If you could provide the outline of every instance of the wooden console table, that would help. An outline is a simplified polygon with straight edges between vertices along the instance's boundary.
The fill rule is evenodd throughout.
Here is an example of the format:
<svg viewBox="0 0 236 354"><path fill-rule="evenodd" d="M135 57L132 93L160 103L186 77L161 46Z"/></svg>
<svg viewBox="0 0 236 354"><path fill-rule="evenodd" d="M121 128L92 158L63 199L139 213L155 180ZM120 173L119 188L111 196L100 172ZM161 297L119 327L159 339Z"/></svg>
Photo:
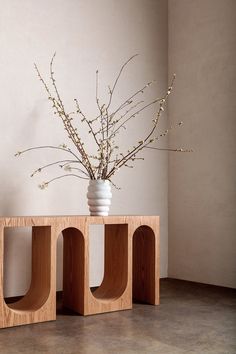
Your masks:
<svg viewBox="0 0 236 354"><path fill-rule="evenodd" d="M132 299L155 305L159 304L159 216L109 216L105 217L83 216L66 216L34 217L0 217L0 328L53 320L56 320L56 248L58 236L62 233L64 242L63 253L63 305L82 315L88 315L132 308ZM20 228L22 227L32 227L32 272L30 288L24 297L12 304L8 304L4 301L3 288L4 232L6 228ZM105 252L104 277L101 285L93 293L90 289L89 284L89 226L93 224L104 225L105 235Z"/></svg>

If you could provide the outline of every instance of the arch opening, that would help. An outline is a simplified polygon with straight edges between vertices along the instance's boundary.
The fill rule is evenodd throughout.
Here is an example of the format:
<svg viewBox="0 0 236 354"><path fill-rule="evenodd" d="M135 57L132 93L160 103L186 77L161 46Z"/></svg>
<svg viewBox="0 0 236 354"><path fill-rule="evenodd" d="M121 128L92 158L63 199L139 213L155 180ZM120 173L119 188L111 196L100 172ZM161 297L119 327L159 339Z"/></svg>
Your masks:
<svg viewBox="0 0 236 354"><path fill-rule="evenodd" d="M101 285L91 294L96 298L102 301L111 301L115 300L121 296L124 292L126 288L128 279L128 224L105 224L104 247L104 276Z"/></svg>
<svg viewBox="0 0 236 354"><path fill-rule="evenodd" d="M18 312L27 311L31 312L36 311L42 307L46 302L48 298L50 291L51 265L50 251L51 251L51 226L32 226L32 237L31 274L31 280L30 285L25 295L24 295L17 301L8 303L5 301L7 307L13 310ZM6 240L7 234L14 231L10 229L15 229L17 233L16 236L24 235L28 238L29 228L16 228L6 227L4 230L4 245L6 246ZM3 272L6 274L7 269Z"/></svg>
<svg viewBox="0 0 236 354"><path fill-rule="evenodd" d="M133 235L133 282L132 286L133 296L133 301L144 303L155 303L155 285L156 281L155 276L155 259L156 255L155 248L156 245L155 240L155 234L151 227L143 225L136 229Z"/></svg>
<svg viewBox="0 0 236 354"><path fill-rule="evenodd" d="M69 227L62 230L63 243L60 237L58 237L57 244L57 252L60 256L58 264L63 266L58 267L61 274L57 273L57 282L58 284L57 289L62 289L62 296L60 292L59 300L57 306L57 313L65 313L65 309L75 312L82 313L83 305L84 283L84 256L85 258L84 249L84 237L81 231L74 227ZM62 280L60 279L60 275L62 275Z"/></svg>

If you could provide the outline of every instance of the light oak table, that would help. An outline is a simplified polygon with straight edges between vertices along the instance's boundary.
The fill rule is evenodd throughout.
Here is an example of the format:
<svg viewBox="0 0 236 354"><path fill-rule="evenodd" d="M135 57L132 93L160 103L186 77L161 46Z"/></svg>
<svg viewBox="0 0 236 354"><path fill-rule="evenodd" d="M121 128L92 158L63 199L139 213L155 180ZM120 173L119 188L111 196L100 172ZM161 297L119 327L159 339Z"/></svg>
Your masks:
<svg viewBox="0 0 236 354"><path fill-rule="evenodd" d="M88 315L121 310L132 309L132 299L155 305L159 304L159 216L109 216L105 217L85 216L33 216L31 217L0 217L0 328L56 320L56 250L58 236L62 233L64 242L63 251L63 305L82 315ZM3 294L4 238L6 228L21 228L24 227L32 227L32 268L31 285L26 295L16 302L11 304L6 304ZM101 285L93 293L89 286L89 225L104 225L105 238L104 263L104 277Z"/></svg>

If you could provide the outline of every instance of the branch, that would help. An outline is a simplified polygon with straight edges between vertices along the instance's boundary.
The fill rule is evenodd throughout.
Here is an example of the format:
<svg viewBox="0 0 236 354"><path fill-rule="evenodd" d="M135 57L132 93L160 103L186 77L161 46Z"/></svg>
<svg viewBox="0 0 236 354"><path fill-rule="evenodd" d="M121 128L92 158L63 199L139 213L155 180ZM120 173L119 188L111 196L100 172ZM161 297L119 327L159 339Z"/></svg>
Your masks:
<svg viewBox="0 0 236 354"><path fill-rule="evenodd" d="M122 66L118 74L113 86L110 90L110 98L107 106L107 110L109 108L112 101L112 99L114 92L115 88L122 73L124 69L128 64L131 61L137 56L138 56L138 54L134 54L136 55L131 56Z"/></svg>
<svg viewBox="0 0 236 354"><path fill-rule="evenodd" d="M80 172L88 177L89 177L88 173L87 173L82 170L78 168L72 167L68 164L70 163L60 166L62 169L64 166L64 170L70 172L73 170L76 170Z"/></svg>
<svg viewBox="0 0 236 354"><path fill-rule="evenodd" d="M35 66L37 73L45 88L49 96L49 100L51 100L53 104L53 108L55 108L57 113L61 119L63 123L64 127L67 132L69 137L78 150L81 156L81 162L84 167L88 172L91 177L91 179L95 179L95 177L87 154L84 149L83 144L77 132L77 129L72 125L70 115L65 112L65 109L57 88L53 70L53 64L56 53L54 53L50 63L50 78L52 82L53 87L55 91L57 99L52 95L46 83L42 77L36 65Z"/></svg>
<svg viewBox="0 0 236 354"><path fill-rule="evenodd" d="M152 82L149 82L143 87L137 91L133 94L120 105L110 116L112 118L121 110L132 103L133 103L133 98L137 96L138 94L143 93L144 93L144 90L151 86L155 81L150 81Z"/></svg>
<svg viewBox="0 0 236 354"><path fill-rule="evenodd" d="M67 164L71 162L72 163L79 163L79 161L73 160L61 160L59 161L55 161L57 162L50 163L41 167L40 167L34 171L31 175L32 178L36 173L42 172L41 171L44 169L48 167L50 167L54 165L60 164L60 163L67 162ZM60 165L58 166L62 167Z"/></svg>
<svg viewBox="0 0 236 354"><path fill-rule="evenodd" d="M117 132L123 127L125 128L125 124L131 119L133 118L141 112L150 106L153 105L159 101L163 100L160 98L158 98L153 101L147 104L135 112L122 123L113 131L111 136L109 137L114 137ZM125 116L124 114L119 121Z"/></svg>
<svg viewBox="0 0 236 354"><path fill-rule="evenodd" d="M40 189L46 189L44 188L48 187L49 184L54 181L65 177L76 177L82 179L88 180L90 178L86 178L75 174L64 174L66 175L62 175L54 178L48 181L44 182L41 184L39 186Z"/></svg>
<svg viewBox="0 0 236 354"><path fill-rule="evenodd" d="M97 139L96 135L94 131L91 123L86 117L81 110L77 99L74 99L76 105L77 111L77 113L81 114L83 118L82 121L83 122L84 120L87 124L90 130L89 132L91 132L97 145L98 145L99 148L100 146L100 145Z"/></svg>
<svg viewBox="0 0 236 354"><path fill-rule="evenodd" d="M61 147L57 147L49 145L45 145L45 146L32 147L21 151L18 151L15 155L15 156L19 156L24 153L32 150L43 149L52 149L61 150L69 153L73 155L78 161L79 162L82 164L82 161L80 160L78 156L69 149L68 149Z"/></svg>
<svg viewBox="0 0 236 354"><path fill-rule="evenodd" d="M152 147L146 146L145 148L164 151L180 152L193 152L193 150L191 149L187 149L179 148L175 149L169 148L162 148Z"/></svg>
<svg viewBox="0 0 236 354"><path fill-rule="evenodd" d="M107 178L109 178L121 167L134 157L144 148L154 141L154 139L150 139L152 136L158 125L159 121L161 115L164 110L164 105L166 104L166 100L171 92L173 88L173 84L175 79L175 75L174 74L171 83L171 85L169 86L165 96L160 100L159 109L156 115L156 117L153 121L154 124L151 130L148 134L145 139L138 142L138 145L134 146L132 150L130 151L118 161L118 162L110 171L107 176Z"/></svg>

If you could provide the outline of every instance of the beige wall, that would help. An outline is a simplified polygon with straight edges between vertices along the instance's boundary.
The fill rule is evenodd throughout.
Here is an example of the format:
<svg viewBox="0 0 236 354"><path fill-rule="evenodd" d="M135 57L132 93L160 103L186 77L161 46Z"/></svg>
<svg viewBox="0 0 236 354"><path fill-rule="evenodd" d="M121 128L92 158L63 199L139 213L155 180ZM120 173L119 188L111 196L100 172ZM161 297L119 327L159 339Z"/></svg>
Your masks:
<svg viewBox="0 0 236 354"><path fill-rule="evenodd" d="M169 107L169 118L171 122L183 120L185 124L182 128L170 136L169 142L170 146L185 145L194 149L194 153L188 155L184 154L176 156L171 154L169 158L169 276L189 280L232 287L236 287L236 157L236 42L235 38L236 30L236 0L169 0L169 73L176 72L177 76L176 88Z"/></svg>
<svg viewBox="0 0 236 354"><path fill-rule="evenodd" d="M49 60L53 52L57 50L56 69L59 85L66 102L69 106L75 96L80 97L83 106L89 115L94 112L94 81L96 68L100 70L104 87L111 82L123 62L134 53L141 54L125 74L120 84L118 100L147 81L157 79L159 84L149 97L161 94L166 86L168 65L170 77L173 72L177 73L176 86L169 105L169 118L171 122L184 121L186 125L169 136L170 147L183 145L194 148L194 154L169 154L169 276L227 286L236 286L235 255L235 112L235 24L236 2L228 0L169 0L169 22L167 20L167 0L96 0L70 0L32 1L0 0L1 9L0 16L0 80L1 84L0 131L0 162L1 166L0 215L86 214L86 183L66 180L54 184L46 191L39 191L37 184L48 177L54 177L55 170L48 171L50 175L41 175L34 179L28 178L31 171L54 158L53 154L32 153L18 160L13 157L15 151L28 146L44 144L59 144L65 141L62 128L52 115L45 95L35 75L32 63L36 60L43 72L47 72ZM161 276L167 276L168 216L167 198L168 190L167 154L150 151L143 162L137 165L135 169L121 171L114 181L123 188L114 192L111 214L159 214L161 218ZM5 296L22 295L27 289L30 278L30 252L29 231L15 233L8 231L6 236L5 279ZM102 278L103 269L102 254L102 237L93 232L91 250L91 286L98 285ZM151 114L151 110L142 117L130 136L126 136L121 143L128 146L132 139L140 138L147 127L147 121ZM61 237L58 244L58 289L61 289L62 243ZM169 65L167 58L167 21L169 24Z"/></svg>
<svg viewBox="0 0 236 354"><path fill-rule="evenodd" d="M31 180L29 176L31 171L53 160L55 154L38 152L28 154L19 159L12 157L16 150L43 144L60 144L66 140L61 126L52 114L45 94L33 70L33 62L37 61L42 72L48 72L48 64L53 52L57 51L55 69L58 79L58 84L67 105L72 106L74 97L79 97L83 108L89 114L94 114L95 104L95 72L98 67L101 74L101 83L105 89L113 80L122 63L135 53L141 54L124 74L119 86L117 101L152 79L157 79L158 83L149 95L149 99L161 95L167 86L167 1L163 0L95 0L46 0L36 1L0 0L0 87L1 95L0 118L1 123L0 156L1 173L0 178L0 215L86 214L86 183L75 180L64 180L51 185L47 191L40 191L37 187L38 183L55 175L54 169ZM120 192L114 191L111 214L156 214L161 216L161 275L167 277L167 166L167 155L151 151L144 162L137 163L136 169L121 171L114 181L123 188ZM26 291L30 277L30 249L29 234L24 232L14 234L10 231L6 236L5 283L5 296L21 295ZM91 286L98 285L102 277L102 239L95 236L92 243ZM127 147L142 136L154 111L150 110L140 117L130 135L121 142ZM61 255L62 247L60 238L57 263L61 268ZM58 288L61 288L61 274L58 274Z"/></svg>

